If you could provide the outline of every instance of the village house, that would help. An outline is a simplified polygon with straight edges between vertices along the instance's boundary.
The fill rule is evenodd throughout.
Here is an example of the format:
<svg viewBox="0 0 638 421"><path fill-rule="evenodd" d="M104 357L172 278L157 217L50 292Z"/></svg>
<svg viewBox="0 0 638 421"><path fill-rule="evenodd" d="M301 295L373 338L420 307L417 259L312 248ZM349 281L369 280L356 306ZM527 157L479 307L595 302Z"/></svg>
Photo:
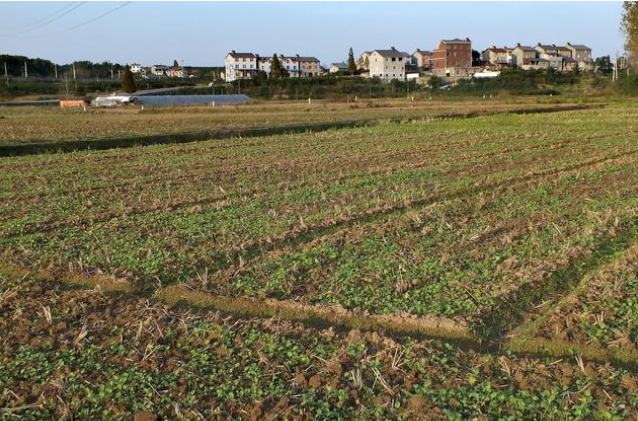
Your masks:
<svg viewBox="0 0 638 421"><path fill-rule="evenodd" d="M239 79L249 79L253 77L258 70L258 56L252 53L238 53L234 50L226 55L225 60L225 80L230 82Z"/></svg>
<svg viewBox="0 0 638 421"><path fill-rule="evenodd" d="M167 71L169 70L169 66L159 65L152 65L150 69L150 73L153 75L158 76L162 76L166 75Z"/></svg>
<svg viewBox="0 0 638 421"><path fill-rule="evenodd" d="M411 63L415 65L419 69L430 69L432 66L432 53L429 51L420 50L418 47L411 57Z"/></svg>
<svg viewBox="0 0 638 421"><path fill-rule="evenodd" d="M547 61L549 67L560 71L564 70L564 57L560 54L559 49L556 45L545 45L538 43L534 48L537 53L537 57Z"/></svg>
<svg viewBox="0 0 638 421"><path fill-rule="evenodd" d="M490 47L482 52L481 56L482 60L488 64L493 67L504 67L512 65L512 53L513 49L506 47L499 48L495 46Z"/></svg>
<svg viewBox="0 0 638 421"><path fill-rule="evenodd" d="M282 55L278 55L278 59L281 67L288 73L289 77L297 77L299 72L298 63L290 57L286 57ZM265 57L263 58L259 58L259 67L260 71L264 71L268 75L270 75L273 60L272 57Z"/></svg>
<svg viewBox="0 0 638 421"><path fill-rule="evenodd" d="M166 73L167 76L173 78L183 78L187 77L186 73L184 68L179 66L173 66L168 69Z"/></svg>
<svg viewBox="0 0 638 421"><path fill-rule="evenodd" d="M262 71L270 75L273 58L270 56L261 56L251 53L237 53L234 50L225 57L225 80L230 82L239 79L251 79L257 72ZM299 55L289 56L279 55L278 59L282 68L286 70L290 78L305 77L312 77L319 76L322 72L320 61L314 57L304 57Z"/></svg>
<svg viewBox="0 0 638 421"><path fill-rule="evenodd" d="M519 66L524 70L545 70L550 68L550 61L546 59L538 57L528 58L524 60L524 62Z"/></svg>
<svg viewBox="0 0 638 421"><path fill-rule="evenodd" d="M345 62L342 62L338 63L331 63L330 67L328 69L328 73L335 74L333 73L344 72L348 72L349 70L348 66Z"/></svg>
<svg viewBox="0 0 638 421"><path fill-rule="evenodd" d="M536 59L537 57L537 52L534 48L527 46L523 46L519 43L512 51L512 63L513 65L521 67L529 64L529 60Z"/></svg>
<svg viewBox="0 0 638 421"><path fill-rule="evenodd" d="M144 72L144 69L141 64L137 63L134 63L130 65L130 68L131 72L135 74L142 73Z"/></svg>
<svg viewBox="0 0 638 421"><path fill-rule="evenodd" d="M593 69L592 51L589 47L582 45L573 45L568 42L566 47L571 53L570 58L576 62L577 62L579 68L587 70Z"/></svg>
<svg viewBox="0 0 638 421"><path fill-rule="evenodd" d="M398 51L393 47L388 50L374 50L369 56L369 77L377 77L384 81L388 82L394 79L399 80L405 80L406 68L406 64L411 56L406 53Z"/></svg>
<svg viewBox="0 0 638 421"><path fill-rule="evenodd" d="M305 57L297 55L293 58L298 62L299 74L300 77L315 77L320 75L322 70L321 71L320 60L315 57Z"/></svg>
<svg viewBox="0 0 638 421"><path fill-rule="evenodd" d="M471 41L468 37L464 40L456 38L458 39L446 40L441 40L438 49L433 50L431 57L432 69L439 73L443 72L447 73L453 73L453 69L458 68L468 68L472 66L472 52Z"/></svg>

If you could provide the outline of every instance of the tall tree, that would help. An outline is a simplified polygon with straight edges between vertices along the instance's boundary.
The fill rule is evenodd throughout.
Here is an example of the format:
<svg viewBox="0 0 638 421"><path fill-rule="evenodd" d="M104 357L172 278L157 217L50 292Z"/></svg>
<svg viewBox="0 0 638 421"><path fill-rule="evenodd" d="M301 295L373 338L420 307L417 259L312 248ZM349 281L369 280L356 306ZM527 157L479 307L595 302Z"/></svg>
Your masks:
<svg viewBox="0 0 638 421"><path fill-rule="evenodd" d="M122 90L127 93L133 93L137 91L136 85L131 71L130 66L126 65L122 78Z"/></svg>
<svg viewBox="0 0 638 421"><path fill-rule="evenodd" d="M353 49L351 48L349 49L348 58L348 63L347 61L348 66L348 70L352 76L353 76L357 69L354 57Z"/></svg>
<svg viewBox="0 0 638 421"><path fill-rule="evenodd" d="M595 66L599 72L606 74L610 74L613 70L613 64L609 55L605 55L607 56L603 56L596 58L594 62Z"/></svg>
<svg viewBox="0 0 638 421"><path fill-rule="evenodd" d="M472 50L471 54L472 56L472 66L474 66L474 67L482 65L481 54L480 52L476 50Z"/></svg>
<svg viewBox="0 0 638 421"><path fill-rule="evenodd" d="M623 11L621 25L621 29L625 35L625 50L628 56L631 65L635 66L638 62L638 2L634 1L626 1L623 5Z"/></svg>
<svg viewBox="0 0 638 421"><path fill-rule="evenodd" d="M179 67L179 64L177 60L174 60L173 67Z"/></svg>
<svg viewBox="0 0 638 421"><path fill-rule="evenodd" d="M279 60L279 59L276 54L273 54L271 69L270 74L271 78L280 78L284 76L284 74L283 69Z"/></svg>

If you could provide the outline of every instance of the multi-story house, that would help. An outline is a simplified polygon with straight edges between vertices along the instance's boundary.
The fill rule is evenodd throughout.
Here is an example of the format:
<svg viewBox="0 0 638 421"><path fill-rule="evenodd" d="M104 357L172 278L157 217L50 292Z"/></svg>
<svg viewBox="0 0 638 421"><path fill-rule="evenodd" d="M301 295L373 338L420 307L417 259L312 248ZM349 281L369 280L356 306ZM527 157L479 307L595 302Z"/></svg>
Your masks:
<svg viewBox="0 0 638 421"><path fill-rule="evenodd" d="M537 53L537 57L547 61L549 68L552 68L563 71L566 63L565 59L560 52L558 47L554 44L550 45L545 45L538 43L534 48Z"/></svg>
<svg viewBox="0 0 638 421"><path fill-rule="evenodd" d="M434 50L431 56L432 68L435 70L445 70L447 73L450 69L459 68L468 68L472 66L472 54L471 41L468 37L464 40L458 39L446 40L441 40L438 49Z"/></svg>
<svg viewBox="0 0 638 421"><path fill-rule="evenodd" d="M571 53L571 59L577 62L579 68L588 70L593 69L592 51L589 47L582 45L573 45L568 42L566 47Z"/></svg>
<svg viewBox="0 0 638 421"><path fill-rule="evenodd" d="M141 64L137 63L134 63L130 65L130 69L132 73L136 74L141 73L143 73L144 69Z"/></svg>
<svg viewBox="0 0 638 421"><path fill-rule="evenodd" d="M299 77L301 71L299 66L299 62L291 57L287 57L283 55L280 55L277 57L281 67L283 69L288 73L289 77ZM258 70L264 72L268 75L270 75L273 60L272 56L267 56L263 57L257 56Z"/></svg>
<svg viewBox="0 0 638 421"><path fill-rule="evenodd" d="M382 80L388 82L394 79L399 80L405 80L406 71L406 65L410 57L407 53L398 51L393 47L388 50L374 50L369 56L369 77L378 77Z"/></svg>
<svg viewBox="0 0 638 421"><path fill-rule="evenodd" d="M172 66L174 67L169 68L166 74L168 77L177 78L184 78L187 76L184 68L179 66Z"/></svg>
<svg viewBox="0 0 638 421"><path fill-rule="evenodd" d="M167 71L169 70L169 66L159 65L152 65L150 69L151 74L152 74L156 76L162 76L166 75Z"/></svg>
<svg viewBox="0 0 638 421"><path fill-rule="evenodd" d="M416 49L416 51L412 54L411 58L411 62L420 69L428 69L432 67L432 52Z"/></svg>
<svg viewBox="0 0 638 421"><path fill-rule="evenodd" d="M483 61L489 65L494 67L498 67L511 66L513 57L512 54L513 49L506 47L499 48L499 47L494 46L483 51L481 55Z"/></svg>
<svg viewBox="0 0 638 421"><path fill-rule="evenodd" d="M273 58L270 56L261 56L257 54L249 53L237 53L234 51L226 55L225 62L225 81L231 81L252 78L257 72L262 71L270 75ZM315 57L289 56L279 55L278 59L282 68L288 73L289 77L314 77L320 75L322 71L319 60Z"/></svg>
<svg viewBox="0 0 638 421"><path fill-rule="evenodd" d="M225 60L225 80L230 82L239 79L251 79L258 70L258 56L252 53L238 53L234 50L226 55Z"/></svg>
<svg viewBox="0 0 638 421"><path fill-rule="evenodd" d="M519 43L512 51L512 63L513 65L521 67L525 65L528 65L530 60L537 58L537 52L534 48L527 46L523 46Z"/></svg>
<svg viewBox="0 0 638 421"><path fill-rule="evenodd" d="M296 54L296 59L298 63L299 73L300 77L315 77L321 75L321 70L320 61L315 57L302 57Z"/></svg>

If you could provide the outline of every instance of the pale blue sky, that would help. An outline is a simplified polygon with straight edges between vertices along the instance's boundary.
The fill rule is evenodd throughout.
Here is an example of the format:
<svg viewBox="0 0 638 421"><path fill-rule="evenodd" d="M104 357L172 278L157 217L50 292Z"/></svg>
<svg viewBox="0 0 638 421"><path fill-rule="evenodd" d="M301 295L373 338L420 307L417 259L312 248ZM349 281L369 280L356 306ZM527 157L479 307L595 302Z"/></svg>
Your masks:
<svg viewBox="0 0 638 421"><path fill-rule="evenodd" d="M309 55L316 56L324 63L345 60L350 45L357 55L364 50L394 47L412 53L416 48L433 49L441 38L471 37L474 49L481 50L492 45L505 45L547 43L563 44L567 42L590 45L595 57L622 51L623 39L619 30L622 2L133 2L90 24L69 30L117 7L125 2L88 2L72 10L80 2L0 2L0 53L18 54L49 59L62 64L76 60L109 61L123 63L139 62L145 65L170 64L176 59L188 65L210 66L223 64L223 56L230 50L255 52L264 55L273 53ZM65 7L68 14L52 20L51 15Z"/></svg>

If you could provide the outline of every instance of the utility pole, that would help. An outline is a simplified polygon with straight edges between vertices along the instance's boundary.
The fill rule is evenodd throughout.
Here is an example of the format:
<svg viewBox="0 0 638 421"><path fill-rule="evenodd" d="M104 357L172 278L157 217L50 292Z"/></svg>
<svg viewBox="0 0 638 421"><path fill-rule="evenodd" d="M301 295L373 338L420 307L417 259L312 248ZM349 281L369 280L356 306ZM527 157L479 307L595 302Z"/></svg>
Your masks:
<svg viewBox="0 0 638 421"><path fill-rule="evenodd" d="M114 79L114 75L112 67L110 70L111 78L112 81Z"/></svg>
<svg viewBox="0 0 638 421"><path fill-rule="evenodd" d="M64 73L64 77L66 92L66 97L68 100L69 94L69 84L68 75L68 71Z"/></svg>
<svg viewBox="0 0 638 421"><path fill-rule="evenodd" d="M7 68L7 64L5 60L4 65L4 71L6 82L7 87L9 87L9 78Z"/></svg>
<svg viewBox="0 0 638 421"><path fill-rule="evenodd" d="M612 81L617 81L618 79L618 52L615 53L615 54L613 70L612 77Z"/></svg>
<svg viewBox="0 0 638 421"><path fill-rule="evenodd" d="M25 78L28 78L28 72L27 63L25 60L24 64L24 68Z"/></svg>
<svg viewBox="0 0 638 421"><path fill-rule="evenodd" d="M57 81L58 77L58 71L57 64L54 65L54 70L55 78Z"/></svg>

